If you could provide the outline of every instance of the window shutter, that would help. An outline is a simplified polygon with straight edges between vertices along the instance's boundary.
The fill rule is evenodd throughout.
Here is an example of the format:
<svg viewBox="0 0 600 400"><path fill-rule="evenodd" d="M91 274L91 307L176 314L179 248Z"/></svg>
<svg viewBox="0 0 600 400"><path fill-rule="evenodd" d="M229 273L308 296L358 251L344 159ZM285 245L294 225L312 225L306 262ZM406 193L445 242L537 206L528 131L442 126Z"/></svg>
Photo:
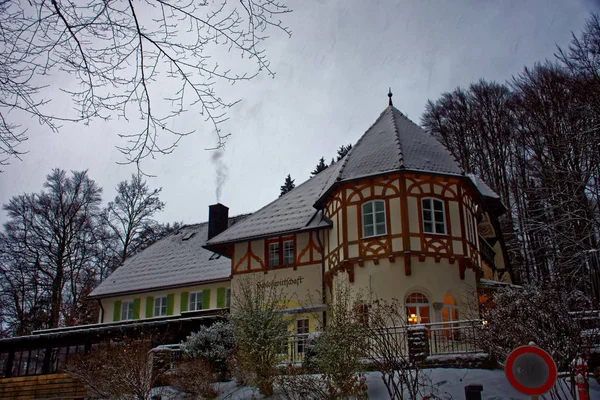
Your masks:
<svg viewBox="0 0 600 400"><path fill-rule="evenodd" d="M180 307L180 311L183 312L188 311L188 296L189 296L188 292L182 292L181 295Z"/></svg>
<svg viewBox="0 0 600 400"><path fill-rule="evenodd" d="M168 294L167 297L167 315L173 315L174 305L174 294Z"/></svg>
<svg viewBox="0 0 600 400"><path fill-rule="evenodd" d="M223 308L225 305L225 288L218 288L217 291L217 308Z"/></svg>
<svg viewBox="0 0 600 400"><path fill-rule="evenodd" d="M116 300L114 304L113 317L113 321L118 322L116 321L120 321L121 313L121 302L120 300Z"/></svg>
<svg viewBox="0 0 600 400"><path fill-rule="evenodd" d="M146 299L146 318L150 318L153 317L154 302L154 298L152 296L148 296Z"/></svg>
<svg viewBox="0 0 600 400"><path fill-rule="evenodd" d="M202 303L203 309L209 309L210 307L210 289L204 289L202 292L203 300L202 298Z"/></svg>
<svg viewBox="0 0 600 400"><path fill-rule="evenodd" d="M133 304L133 319L140 319L140 298L135 298Z"/></svg>

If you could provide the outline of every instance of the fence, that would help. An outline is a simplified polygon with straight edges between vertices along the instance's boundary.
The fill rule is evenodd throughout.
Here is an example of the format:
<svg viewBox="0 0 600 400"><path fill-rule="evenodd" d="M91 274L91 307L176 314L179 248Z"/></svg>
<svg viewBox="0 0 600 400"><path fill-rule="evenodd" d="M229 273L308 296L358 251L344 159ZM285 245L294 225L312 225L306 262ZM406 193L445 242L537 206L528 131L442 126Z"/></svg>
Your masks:
<svg viewBox="0 0 600 400"><path fill-rule="evenodd" d="M477 353L483 350L480 344L479 336L483 324L481 320L462 320L395 327L388 327L376 338L370 338L369 348L376 354L379 348L392 348L402 354L421 357L473 353ZM308 350L307 343L308 335L291 335L288 339L287 346L281 351L282 362L297 364L302 363ZM373 358L378 355L372 354Z"/></svg>

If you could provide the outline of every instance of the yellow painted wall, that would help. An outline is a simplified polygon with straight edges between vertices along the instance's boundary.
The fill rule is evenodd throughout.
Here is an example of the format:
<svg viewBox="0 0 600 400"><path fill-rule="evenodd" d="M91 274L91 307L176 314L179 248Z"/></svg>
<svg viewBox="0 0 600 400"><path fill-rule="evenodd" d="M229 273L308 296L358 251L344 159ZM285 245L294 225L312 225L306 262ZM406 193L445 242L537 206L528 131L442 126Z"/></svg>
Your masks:
<svg viewBox="0 0 600 400"><path fill-rule="evenodd" d="M441 321L441 313L434 309L434 303L443 303L445 294L449 294L454 297L459 308L459 319L478 318L478 306L476 294L476 280L475 273L467 268L464 281L460 279L457 263L449 264L444 258L437 264L431 257L422 262L413 257L411 266L412 272L410 276L405 276L403 258L397 258L395 264L386 259L380 260L378 266L367 260L363 267L354 268L354 283L349 284L354 291L369 300L382 299L389 301L396 298L403 306L406 296L415 290L423 293L429 298L432 323ZM346 273L339 273L335 279L349 280Z"/></svg>
<svg viewBox="0 0 600 400"><path fill-rule="evenodd" d="M322 291L322 279L321 262L313 264L299 267L295 270L291 267L269 271L267 273L261 272L233 275L231 284L232 290L232 311L235 312L236 302L243 301L234 293L239 293L238 285L259 285L264 284L271 285L275 285L276 292L281 294L286 308L299 307L309 308L315 306L323 304ZM309 319L309 328L310 332L314 332L319 325L322 318L322 311L297 314L292 312L286 317L292 322L296 319L305 317ZM295 325L290 323L290 333L294 329Z"/></svg>
<svg viewBox="0 0 600 400"><path fill-rule="evenodd" d="M113 322L114 318L114 303L117 301L126 301L138 298L140 299L140 319L146 319L146 299L150 296L154 298L174 294L174 300L173 315L181 315L181 294L184 292L192 293L208 289L210 292L210 309L217 309L217 288L230 288L230 281L224 282L195 286L159 291L136 294L111 298L102 299L102 306L104 309L104 318L98 322Z"/></svg>
<svg viewBox="0 0 600 400"><path fill-rule="evenodd" d="M281 290L283 296L286 301L294 301L300 304L304 304L308 305L316 303L318 304L322 303L321 291L322 285L322 281L321 262L299 267L295 270L291 267L267 271L268 273L260 272L237 275L232 276L231 286L234 294L236 291L236 287L241 284L248 284L265 283L269 285L274 284L277 288ZM235 308L236 296L232 296L232 308Z"/></svg>

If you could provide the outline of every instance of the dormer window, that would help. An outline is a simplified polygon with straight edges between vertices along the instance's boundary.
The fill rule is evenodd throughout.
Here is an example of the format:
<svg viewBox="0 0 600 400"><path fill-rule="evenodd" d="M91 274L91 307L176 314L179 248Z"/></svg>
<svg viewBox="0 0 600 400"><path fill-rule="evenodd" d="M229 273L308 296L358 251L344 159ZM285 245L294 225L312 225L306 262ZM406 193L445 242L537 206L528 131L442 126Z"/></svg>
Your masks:
<svg viewBox="0 0 600 400"><path fill-rule="evenodd" d="M369 237L382 235L386 235L386 227L385 204L383 200L374 200L362 204L362 215L363 237Z"/></svg>
<svg viewBox="0 0 600 400"><path fill-rule="evenodd" d="M444 203L442 200L431 198L426 198L422 200L423 231L426 233L446 234L446 229L444 207Z"/></svg>

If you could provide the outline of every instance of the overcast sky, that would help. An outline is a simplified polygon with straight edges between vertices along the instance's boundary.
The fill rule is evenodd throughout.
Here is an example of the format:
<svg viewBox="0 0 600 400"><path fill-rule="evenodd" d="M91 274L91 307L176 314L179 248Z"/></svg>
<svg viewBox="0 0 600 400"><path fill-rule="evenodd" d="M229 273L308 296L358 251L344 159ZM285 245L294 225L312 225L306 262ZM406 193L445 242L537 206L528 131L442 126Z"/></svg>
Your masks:
<svg viewBox="0 0 600 400"><path fill-rule="evenodd" d="M329 162L341 145L356 142L387 105L387 90L391 85L395 106L418 124L427 99L437 100L442 93L484 78L503 82L520 73L524 66L553 57L557 44L566 48L573 32L579 33L591 11L600 11L598 3L590 0L490 1L439 1L291 0L286 2L295 11L283 20L292 29L293 37L275 33L266 44L276 79L263 75L249 82L227 88L228 99L243 99L230 113L230 119L223 127L224 133L231 133L222 160L228 171L220 202L230 207L230 215L254 211L276 198L287 174L298 184L307 179L322 155ZM124 159L115 147L119 142L116 132L124 128L125 121L97 122L88 125L64 125L57 135L29 118L22 123L29 128L29 139L19 150L28 152L21 161L13 160L0 176L0 203L5 204L13 195L41 190L46 175L55 167L70 170L89 170L89 176L103 186L105 202L114 197L116 183L128 178L135 168L116 164ZM200 116L185 113L175 122L184 128L196 129L196 134L183 139L174 153L144 162L144 170L158 177L147 179L150 187L163 187L161 198L167 205L165 211L155 217L160 221L193 223L207 220L208 205L216 202L215 167L211 162L212 153L203 149L214 145L214 134ZM0 221L6 221L6 215L2 212Z"/></svg>

